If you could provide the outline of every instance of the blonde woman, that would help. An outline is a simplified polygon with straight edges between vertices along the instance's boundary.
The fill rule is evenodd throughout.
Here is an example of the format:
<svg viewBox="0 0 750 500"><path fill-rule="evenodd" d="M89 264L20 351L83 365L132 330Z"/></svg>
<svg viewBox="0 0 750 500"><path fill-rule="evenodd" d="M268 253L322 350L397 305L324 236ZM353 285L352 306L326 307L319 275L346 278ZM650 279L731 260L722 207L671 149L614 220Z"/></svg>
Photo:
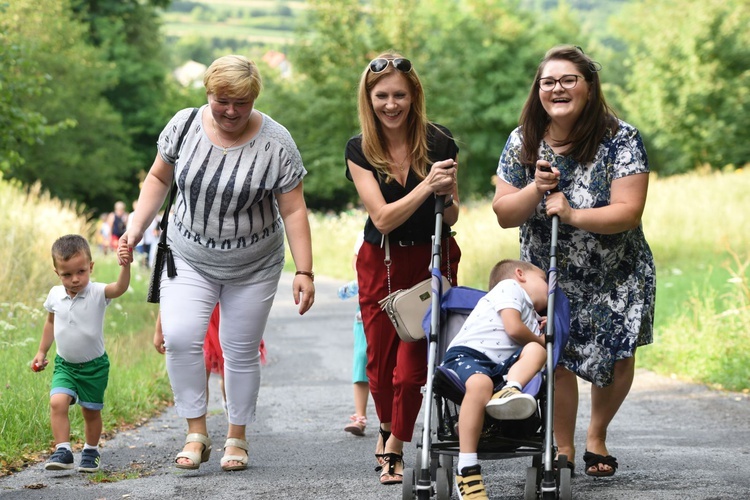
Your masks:
<svg viewBox="0 0 750 500"><path fill-rule="evenodd" d="M260 384L260 345L284 263L284 232L297 270L292 286L293 298L302 315L314 304L311 238L302 181L306 173L297 147L286 128L253 107L262 87L257 66L243 56L230 55L215 60L204 74L207 101L188 128L179 152L176 145L192 110L180 110L165 127L158 140L158 154L144 182L130 229L121 237L120 246L135 247L163 203L174 178L177 183L177 194L168 227L168 241L174 255L177 275L169 278L166 265L162 275L160 307L168 371L178 414L187 420L188 434L184 448L175 458L177 468L196 469L210 457L211 445L206 426L207 403L203 344L212 311L218 302L221 316L219 337L225 360L224 373L229 425L221 465L224 470L247 469L248 449L246 426L255 420L256 401Z"/></svg>
<svg viewBox="0 0 750 500"><path fill-rule="evenodd" d="M447 128L427 121L424 92L416 70L408 59L394 52L386 52L369 62L361 77L358 95L360 134L350 139L346 147L347 177L353 181L368 215L364 230L364 241L357 258L360 303L367 344L367 375L380 424L375 454L382 484L402 483L403 473L403 444L411 440L422 399L420 390L426 381L426 340L406 344L401 341L386 314L381 311L378 302L391 291L409 287L430 277L431 241L435 227L435 198L447 198L443 221L442 272L455 286L460 251L449 230L458 218L458 193L456 180L458 148ZM386 244L390 254L390 267L385 264Z"/></svg>

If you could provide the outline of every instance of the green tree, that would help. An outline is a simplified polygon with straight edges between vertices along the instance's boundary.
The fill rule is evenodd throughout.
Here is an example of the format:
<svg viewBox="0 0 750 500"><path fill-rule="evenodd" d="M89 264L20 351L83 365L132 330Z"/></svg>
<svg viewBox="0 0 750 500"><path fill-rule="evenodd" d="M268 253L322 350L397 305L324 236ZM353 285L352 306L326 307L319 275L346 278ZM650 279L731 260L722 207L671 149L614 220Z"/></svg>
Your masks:
<svg viewBox="0 0 750 500"><path fill-rule="evenodd" d="M363 68L371 51L368 41L367 18L358 0L342 0L334 2L322 0L310 0L308 4L307 19L301 23L305 30L299 33L299 43L289 50L294 72L290 78L264 68L265 90L259 99L258 106L288 128L298 145L309 173L305 180L306 197L311 206L319 208L340 208L353 198L353 186L344 178L343 148L349 138L357 133L356 91L359 68Z"/></svg>
<svg viewBox="0 0 750 500"><path fill-rule="evenodd" d="M516 124L538 62L549 47L562 42L585 44L573 14L565 7L541 20L530 11L520 9L517 0L424 0L412 2L393 0L375 0L365 5L356 0L313 0L308 3L308 18L301 24L300 43L289 51L294 74L289 80L272 76L259 103L288 128L299 145L310 174L306 179L306 192L311 206L337 209L357 199L353 185L345 179L343 152L347 139L358 132L356 97L359 78L368 61L383 50L395 49L411 59L425 86L429 118L451 128L461 149L459 174L462 196L487 193L492 190L490 179L507 136Z"/></svg>
<svg viewBox="0 0 750 500"><path fill-rule="evenodd" d="M417 56L421 75L428 90L428 110L431 118L448 126L457 138L461 149L459 159L459 183L463 196L484 196L493 190L490 179L495 172L499 156L510 133L518 124L518 119L538 64L547 50L556 44L569 43L586 46L589 40L579 34L580 29L574 13L564 6L541 17L533 12L519 8L518 1L473 0L424 2L422 13L424 39L418 42Z"/></svg>
<svg viewBox="0 0 750 500"><path fill-rule="evenodd" d="M108 62L107 69L115 84L104 91L104 96L121 115L123 124L130 136L135 155L134 160L141 168L150 166L153 159L155 139L170 116L164 116L157 113L167 91L165 77L169 70L164 53L161 35L161 19L158 9L169 5L170 0L71 0L73 13L88 26L88 35L84 39L89 43L104 50ZM137 184L133 182L133 194L137 194Z"/></svg>
<svg viewBox="0 0 750 500"><path fill-rule="evenodd" d="M40 68L39 64L28 55L34 50L21 35L19 27L22 18L18 16L19 4L14 4L12 9L6 4L0 4L0 128L3 132L0 136L0 174L12 175L12 171L23 165L24 160L19 151L23 144L30 145L41 142L44 137L52 133L60 126L48 125L48 121L43 114L33 109L33 103L50 90L45 87L47 76Z"/></svg>
<svg viewBox="0 0 750 500"><path fill-rule="evenodd" d="M625 64L629 71L624 87L619 98L629 120L641 130L649 143L653 170L667 174L684 172L701 165L722 168L728 165L743 166L750 157L750 27L750 4L743 0L644 0L631 7L615 26L627 46Z"/></svg>
<svg viewBox="0 0 750 500"><path fill-rule="evenodd" d="M25 161L8 170L8 175L29 185L38 180L54 195L63 199L81 201L90 207L99 206L110 209L114 197L125 196L134 176L133 157L129 145L129 137L122 125L118 114L101 94L113 83L102 51L84 43L86 26L73 19L67 0L17 0L9 7L8 16L19 21L10 30L17 39L22 41L24 49L22 60L35 67L44 69L44 87L38 98L25 100L24 104L29 114L44 117L44 121L58 125L51 133L34 141L18 144L17 152Z"/></svg>

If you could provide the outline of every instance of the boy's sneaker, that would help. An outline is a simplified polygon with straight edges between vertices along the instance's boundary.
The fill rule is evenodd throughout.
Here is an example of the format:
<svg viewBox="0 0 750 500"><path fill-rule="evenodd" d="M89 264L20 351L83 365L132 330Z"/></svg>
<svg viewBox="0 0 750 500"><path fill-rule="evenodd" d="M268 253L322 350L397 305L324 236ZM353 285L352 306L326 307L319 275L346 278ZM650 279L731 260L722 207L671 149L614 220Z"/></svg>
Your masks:
<svg viewBox="0 0 750 500"><path fill-rule="evenodd" d="M79 472L97 472L100 468L100 456L99 452L95 449L84 449L81 454L81 458L78 469Z"/></svg>
<svg viewBox="0 0 750 500"><path fill-rule="evenodd" d="M486 412L492 417L498 420L523 420L533 415L537 408L537 403L533 396L523 393L515 387L511 386L507 386L495 393L486 406Z"/></svg>
<svg viewBox="0 0 750 500"><path fill-rule="evenodd" d="M45 470L68 470L74 468L74 458L72 452L65 448L58 448L50 457L44 466Z"/></svg>
<svg viewBox="0 0 750 500"><path fill-rule="evenodd" d="M458 498L462 500L488 500L488 496L485 488L481 474L481 466L475 465L476 466L464 467L455 477L455 483L458 494Z"/></svg>

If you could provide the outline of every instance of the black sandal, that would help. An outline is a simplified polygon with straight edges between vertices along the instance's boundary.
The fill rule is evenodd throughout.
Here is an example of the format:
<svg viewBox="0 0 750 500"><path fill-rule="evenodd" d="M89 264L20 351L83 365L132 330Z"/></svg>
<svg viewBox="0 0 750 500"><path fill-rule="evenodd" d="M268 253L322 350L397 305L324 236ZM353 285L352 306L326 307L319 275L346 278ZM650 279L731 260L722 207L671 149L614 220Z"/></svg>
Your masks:
<svg viewBox="0 0 750 500"><path fill-rule="evenodd" d="M380 475L380 481L382 485L401 484L403 481L403 453L385 453L384 459L385 463L382 471ZM402 463L402 473L396 473L396 466L398 463ZM387 469L385 466L387 463Z"/></svg>
<svg viewBox="0 0 750 500"><path fill-rule="evenodd" d="M387 454L383 453L379 454L375 452L376 461L377 459L378 464L375 468L375 472L380 472L383 468L386 462L385 458ZM383 446L383 450L385 450L385 445L391 434L391 432L385 430L381 427L379 427L379 434L382 439Z"/></svg>
<svg viewBox="0 0 750 500"><path fill-rule="evenodd" d="M605 456L593 453L586 450L583 456L586 469L584 474L595 477L609 477L614 475L618 467L618 463L615 457L609 455ZM599 465L605 465L610 467L610 470L601 470ZM594 472L589 470L593 467L597 468Z"/></svg>

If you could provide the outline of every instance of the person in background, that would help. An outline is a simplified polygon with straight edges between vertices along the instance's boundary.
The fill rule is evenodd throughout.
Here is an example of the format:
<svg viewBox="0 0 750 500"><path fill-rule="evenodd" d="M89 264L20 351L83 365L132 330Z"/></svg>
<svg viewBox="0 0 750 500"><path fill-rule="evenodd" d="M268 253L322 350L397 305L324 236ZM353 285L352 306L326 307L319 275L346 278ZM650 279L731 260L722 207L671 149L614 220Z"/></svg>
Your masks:
<svg viewBox="0 0 750 500"><path fill-rule="evenodd" d="M97 472L100 468L99 440L102 432L101 412L108 380L110 362L105 350L103 329L105 311L112 299L119 297L127 291L130 281L130 265L124 255L117 282L107 284L90 281L94 266L88 242L82 236L70 234L57 238L52 247L52 258L55 272L61 283L50 290L44 306L48 313L38 351L32 362L31 369L36 372L44 370L48 363L46 357L52 344L56 342L56 353L50 393L50 420L56 449L45 464L45 470L65 470L75 468L70 439L69 407L77 403L81 406L84 423L85 442L78 468L79 472Z"/></svg>
<svg viewBox="0 0 750 500"><path fill-rule="evenodd" d="M111 229L108 222L109 214L105 212L100 215L97 225L96 242L99 249L104 255L108 255L111 245Z"/></svg>
<svg viewBox="0 0 750 500"><path fill-rule="evenodd" d="M367 375L380 424L375 453L382 485L401 483L403 476L403 444L411 441L422 400L421 388L426 382L426 340L409 343L401 341L386 313L381 310L378 302L392 291L410 287L430 277L432 239L434 235L436 198L446 199L442 231L441 253L442 272L454 286L461 252L450 232L450 226L458 220L458 192L456 179L458 147L447 128L431 122L427 118L423 86L411 61L394 52L385 52L368 63L361 76L358 94L358 108L361 133L348 141L345 152L347 178L351 179L368 214L364 230L364 241L357 257L357 276L359 284L359 299L367 343Z"/></svg>
<svg viewBox="0 0 750 500"><path fill-rule="evenodd" d="M111 249L117 251L120 238L125 232L127 227L129 214L126 211L126 207L125 203L121 201L117 201L114 205L114 211L109 214L107 219L107 223L110 229L110 241Z"/></svg>
<svg viewBox="0 0 750 500"><path fill-rule="evenodd" d="M607 448L607 429L628 394L633 380L636 348L652 343L656 283L654 261L641 224L650 172L641 134L631 125L617 118L605 101L599 77L600 65L575 46L565 45L551 48L539 64L520 118L520 126L512 132L499 159L493 209L501 227L520 227L521 258L548 270L552 215L559 216L557 255L559 286L570 300L572 324L569 341L555 375L554 433L559 454L575 457L574 436L578 404L577 376L591 382L591 414L583 457L587 476L612 476L619 465Z"/></svg>
<svg viewBox="0 0 750 500"><path fill-rule="evenodd" d="M367 344L362 319L361 311L358 305L354 320L353 329L354 339L352 373L354 407L355 411L349 418L350 422L344 427L344 432L349 432L356 436L364 436L367 423L367 405L369 397L369 384L366 373L367 353ZM344 300L358 295L358 282L356 278L340 288L338 292L339 298ZM360 233L355 244L352 265L356 273L357 254L364 240L364 234Z"/></svg>
<svg viewBox="0 0 750 500"><path fill-rule="evenodd" d="M297 270L292 283L292 297L302 315L313 305L315 294L311 237L302 181L307 173L298 150L287 129L254 107L262 85L258 67L244 56L230 55L217 58L204 73L207 102L196 111L193 107L177 112L159 135L157 156L143 183L131 226L120 240L120 246L131 250L143 237L166 198L174 180L178 189L168 224L167 235L177 273L172 277L166 265L161 278L160 311L166 349L166 363L178 415L186 419L188 430L184 449L175 456L176 468L197 469L210 458L212 445L207 428L206 373L202 349L211 315L217 303L221 306L219 337L223 349L228 426L221 466L224 471L246 470L248 463L247 426L254 421L261 374L259 349L285 261L285 234ZM185 132L179 152L178 138Z"/></svg>

